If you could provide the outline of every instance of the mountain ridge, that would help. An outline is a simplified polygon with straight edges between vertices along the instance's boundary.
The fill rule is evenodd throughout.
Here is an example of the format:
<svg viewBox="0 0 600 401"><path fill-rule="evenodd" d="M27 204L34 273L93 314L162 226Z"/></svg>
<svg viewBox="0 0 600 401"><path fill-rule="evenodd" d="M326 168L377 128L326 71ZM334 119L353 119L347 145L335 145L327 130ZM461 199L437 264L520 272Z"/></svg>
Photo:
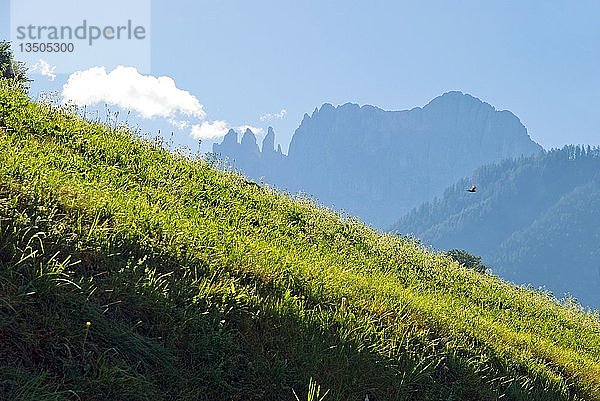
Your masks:
<svg viewBox="0 0 600 401"><path fill-rule="evenodd" d="M229 138L213 146L213 152L230 161L232 165L252 179L261 180L291 192L303 192L315 197L324 204L344 211L380 228L388 227L399 215L440 193L447 185L469 174L482 164L539 152L543 148L530 138L525 127L515 115L508 111L499 111L489 104L463 92L453 91L434 98L424 106L408 110L386 111L376 106L347 103L337 106L325 103L310 114L305 114L291 141L287 155L279 152L268 161L260 155L271 148L271 142L263 142L263 149L258 155L244 151Z"/></svg>

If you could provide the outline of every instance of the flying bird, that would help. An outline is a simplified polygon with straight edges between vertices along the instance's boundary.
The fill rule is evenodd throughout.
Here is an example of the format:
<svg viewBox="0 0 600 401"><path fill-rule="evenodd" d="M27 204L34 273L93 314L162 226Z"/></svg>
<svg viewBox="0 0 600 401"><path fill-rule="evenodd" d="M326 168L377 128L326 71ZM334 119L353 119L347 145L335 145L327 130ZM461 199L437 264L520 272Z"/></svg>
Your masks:
<svg viewBox="0 0 600 401"><path fill-rule="evenodd" d="M468 189L467 190L467 191L472 193L476 192L477 188L477 187L478 186L474 185L472 186Z"/></svg>

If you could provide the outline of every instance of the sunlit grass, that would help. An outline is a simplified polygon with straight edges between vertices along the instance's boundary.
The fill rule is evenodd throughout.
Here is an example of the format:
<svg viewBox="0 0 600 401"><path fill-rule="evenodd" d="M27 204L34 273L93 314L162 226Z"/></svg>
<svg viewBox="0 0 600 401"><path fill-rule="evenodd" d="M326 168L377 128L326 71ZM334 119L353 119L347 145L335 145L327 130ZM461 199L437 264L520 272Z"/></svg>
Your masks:
<svg viewBox="0 0 600 401"><path fill-rule="evenodd" d="M31 101L2 82L0 92L0 136L0 262L0 339L6 338L6 352L0 356L0 371L5 393L31 399L290 399L302 393L312 378L329 391L325 400L364 400L369 393L379 400L499 400L600 400L600 322L597 315L566 307L535 291L511 286L496 278L459 267L447 257L430 253L414 241L374 232L357 221L312 204L250 183L236 174L220 172L205 161L167 152L158 142L139 140L127 128L84 121L67 110Z"/></svg>

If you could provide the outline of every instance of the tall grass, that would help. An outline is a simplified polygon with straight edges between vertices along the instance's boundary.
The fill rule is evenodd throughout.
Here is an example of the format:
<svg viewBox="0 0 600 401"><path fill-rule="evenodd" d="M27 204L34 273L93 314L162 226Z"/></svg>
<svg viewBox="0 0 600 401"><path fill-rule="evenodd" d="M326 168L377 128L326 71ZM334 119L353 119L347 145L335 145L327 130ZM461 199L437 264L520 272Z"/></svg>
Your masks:
<svg viewBox="0 0 600 401"><path fill-rule="evenodd" d="M217 170L206 162L167 151L159 143L143 140L124 127L83 120L70 110L32 101L3 81L0 87L0 143L0 344L0 392L10 399L121 399L292 400L313 377L328 391L327 400L421 400L600 400L600 321L597 315L565 307L534 291L512 286L494 277L461 268L446 256L433 254L411 240L374 232L359 221L246 181L242 176Z"/></svg>

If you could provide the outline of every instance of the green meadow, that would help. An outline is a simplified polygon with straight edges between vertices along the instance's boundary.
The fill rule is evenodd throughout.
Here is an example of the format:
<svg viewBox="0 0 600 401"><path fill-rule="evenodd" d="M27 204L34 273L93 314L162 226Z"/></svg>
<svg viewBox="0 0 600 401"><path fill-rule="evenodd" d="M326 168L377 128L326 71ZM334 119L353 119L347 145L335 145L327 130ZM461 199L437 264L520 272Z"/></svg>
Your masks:
<svg viewBox="0 0 600 401"><path fill-rule="evenodd" d="M148 140L125 126L83 119L71 109L33 100L6 80L0 82L0 396L11 400L296 400L316 399L317 383L325 400L485 400L600 400L600 320L597 313L559 302L544 292L510 285L496 277L468 269L410 239L376 232L353 218L328 210L312 201L255 184L234 173L220 171L213 163L173 150L158 140Z"/></svg>

